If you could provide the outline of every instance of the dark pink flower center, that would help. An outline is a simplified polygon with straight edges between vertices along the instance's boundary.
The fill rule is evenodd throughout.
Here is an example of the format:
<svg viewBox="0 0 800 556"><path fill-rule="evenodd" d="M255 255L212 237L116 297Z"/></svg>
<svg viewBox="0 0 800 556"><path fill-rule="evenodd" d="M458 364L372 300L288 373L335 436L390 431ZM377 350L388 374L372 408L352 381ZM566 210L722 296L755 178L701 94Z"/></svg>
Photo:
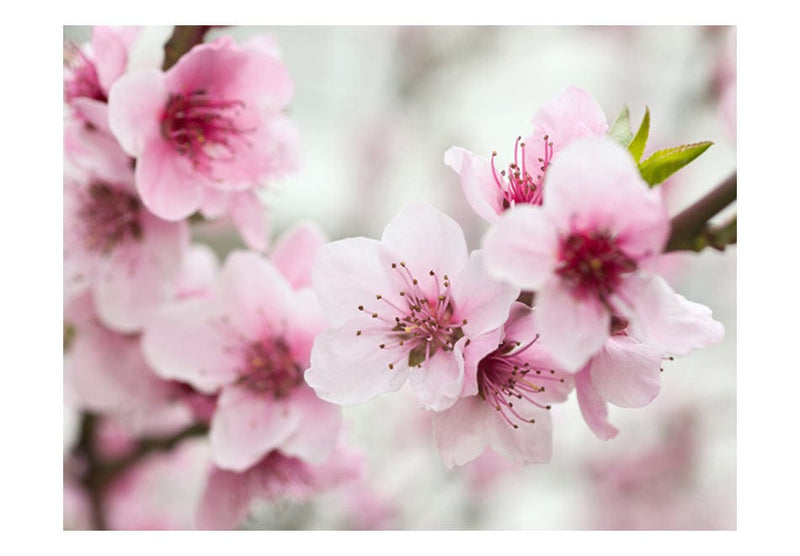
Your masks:
<svg viewBox="0 0 800 556"><path fill-rule="evenodd" d="M546 392L546 382L564 382L564 378L553 369L537 366L522 357L524 353L538 338L521 348L518 343L508 341L481 360L478 366L477 379L480 396L497 411L500 416L514 429L518 428L518 423L534 423L535 419L527 413L531 406L549 410L551 406L542 404L536 400L536 396Z"/></svg>
<svg viewBox="0 0 800 556"><path fill-rule="evenodd" d="M562 240L559 264L556 271L572 288L575 293L581 296L593 296L606 303L619 285L624 274L632 272L637 269L637 264L617 245L617 241L611 234L603 232L582 233L577 231Z"/></svg>
<svg viewBox="0 0 800 556"><path fill-rule="evenodd" d="M70 45L65 49L64 56L67 72L64 85L65 101L70 102L77 98L87 98L107 102L107 97L100 84L98 75L94 64L76 45Z"/></svg>
<svg viewBox="0 0 800 556"><path fill-rule="evenodd" d="M269 337L259 341L248 344L243 351L243 359L238 382L254 392L270 392L276 400L287 397L295 388L304 383L303 374L304 368L295 360L283 339Z"/></svg>
<svg viewBox="0 0 800 556"><path fill-rule="evenodd" d="M495 166L494 160L497 155L496 151L492 153L491 166L495 183L502 197L502 206L505 211L517 204L526 204L541 205L543 197L542 183L544 174L553 156L553 143L548 141L548 136L544 136L545 158L538 159L541 165L537 169L542 173L537 173L535 178L530 174L526 162L525 143L520 142L522 137L518 137L515 143L514 162L509 164L508 171L504 170L498 173Z"/></svg>
<svg viewBox="0 0 800 556"><path fill-rule="evenodd" d="M203 90L196 90L187 94L170 94L160 121L162 137L179 153L189 158L196 170L207 174L211 172L214 163L222 161L228 162L233 161L238 142L244 141L243 135L252 131L239 127L235 121L239 110L245 106L242 101L216 98Z"/></svg>
<svg viewBox="0 0 800 556"><path fill-rule="evenodd" d="M434 270L430 270L423 279L428 280L427 288L423 290L419 280L411 272L406 263L401 261L400 263L391 263L392 270L400 275L405 287L397 293L402 301L398 304L376 293L376 300L381 303L380 310L374 310L359 304L358 310L366 313L383 324L377 332L382 336L390 335L396 343L382 343L376 346L380 349L398 349L398 358L387 366L392 370L396 363L407 357L409 366L419 367L439 349L451 352L456 341L463 336L462 326L468 323L466 319L457 320L454 316L454 310L450 292L450 279L446 274L440 279ZM366 331L358 330L355 335L362 336ZM431 290L436 294L431 296Z"/></svg>
<svg viewBox="0 0 800 556"><path fill-rule="evenodd" d="M91 184L79 210L78 215L83 227L84 242L89 250L106 254L119 244L129 241L138 241L142 239L141 210L141 203L134 195L114 189L102 183L96 182Z"/></svg>

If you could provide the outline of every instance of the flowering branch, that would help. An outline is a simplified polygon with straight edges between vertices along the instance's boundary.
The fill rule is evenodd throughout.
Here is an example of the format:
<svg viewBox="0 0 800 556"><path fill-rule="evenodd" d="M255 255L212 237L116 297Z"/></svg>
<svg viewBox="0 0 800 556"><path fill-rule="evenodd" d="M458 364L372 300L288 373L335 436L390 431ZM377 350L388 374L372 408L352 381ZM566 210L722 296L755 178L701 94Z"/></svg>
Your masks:
<svg viewBox="0 0 800 556"><path fill-rule="evenodd" d="M211 28L211 26L175 26L172 34L169 39L165 44L164 49L165 54L162 69L165 71L171 68L180 58L184 54L196 45L202 43L205 35Z"/></svg>
<svg viewBox="0 0 800 556"><path fill-rule="evenodd" d="M728 244L736 243L736 217L721 227L711 227L708 222L713 217L737 199L737 173L735 172L705 196L677 215L671 221L672 232L665 249L666 252L682 250L700 251L708 246L721 250Z"/></svg>

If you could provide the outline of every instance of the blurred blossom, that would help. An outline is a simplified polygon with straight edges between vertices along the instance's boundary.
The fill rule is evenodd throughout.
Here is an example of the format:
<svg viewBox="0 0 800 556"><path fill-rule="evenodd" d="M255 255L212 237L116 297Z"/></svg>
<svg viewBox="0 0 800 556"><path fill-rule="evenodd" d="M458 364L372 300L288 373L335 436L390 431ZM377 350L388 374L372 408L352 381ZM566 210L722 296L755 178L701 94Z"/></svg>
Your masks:
<svg viewBox="0 0 800 556"><path fill-rule="evenodd" d="M589 465L588 476L591 484L589 506L593 513L589 527L599 529L632 530L673 529L687 530L730 529L729 512L723 506L727 501L699 488L697 475L700 455L698 447L698 413L688 409L667 416L662 425L657 441L652 446L632 446L630 442L603 455L597 455Z"/></svg>
<svg viewBox="0 0 800 556"><path fill-rule="evenodd" d="M202 440L187 440L170 451L151 455L114 480L108 490L106 503L108 524L111 529L120 530L186 530L195 528L194 515L205 481L208 465L208 444Z"/></svg>

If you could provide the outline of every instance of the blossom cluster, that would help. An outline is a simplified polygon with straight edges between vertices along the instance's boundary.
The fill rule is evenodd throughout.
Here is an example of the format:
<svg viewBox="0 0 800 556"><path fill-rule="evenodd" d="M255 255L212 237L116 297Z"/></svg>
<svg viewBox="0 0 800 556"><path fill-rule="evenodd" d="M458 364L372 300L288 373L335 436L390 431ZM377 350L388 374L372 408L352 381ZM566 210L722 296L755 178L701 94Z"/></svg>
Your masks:
<svg viewBox="0 0 800 556"><path fill-rule="evenodd" d="M313 223L301 223L273 245L268 257L268 222L259 191L297 166L298 132L283 112L292 96L293 83L273 43L261 38L240 46L227 36L192 48L172 68L128 68L128 54L138 29L95 27L90 45L69 47L65 74L64 281L65 303L65 390L70 407L104 417L103 427L116 425L118 439L128 446L118 456L129 456L137 438L183 430L199 423L208 429L208 470L190 522L205 528L232 528L243 522L252 498L302 497L358 478L364 465L360 455L342 441L340 408L319 399L302 379L314 338L326 326L310 286L310 263L325 237ZM191 221L195 218L231 221L248 248L230 253L222 265L209 245L191 241ZM126 489L112 484L107 505L114 505L113 492ZM73 469L87 462L75 462L64 471L67 482ZM153 520L132 526L159 527L159 521Z"/></svg>
<svg viewBox="0 0 800 556"><path fill-rule="evenodd" d="M364 403L409 385L422 409L431 415L434 440L445 468L464 465L488 449L518 463L547 463L553 454L551 407L575 392L586 425L600 438L611 439L619 430L608 420L608 404L629 408L645 407L658 395L663 362L720 341L724 332L707 307L681 297L655 270L672 230L660 189L644 174L638 135L621 140L590 93L573 87L559 93L535 115L529 135L514 142L512 162L501 168L496 152L486 157L455 146L444 152L444 163L458 173L466 200L489 227L480 248L470 251L460 224L433 206L419 203L405 206L386 226L381 238L352 237L331 241L314 222L300 222L271 245L267 212L259 192L298 167L299 132L285 114L294 86L274 42L261 38L239 45L227 36L193 46L170 67L130 67L129 57L138 29L95 27L90 44L67 48L64 82L64 250L65 392L68 406L100 419L91 450L79 450L65 463L65 487L79 494L83 486L107 501L109 526L151 528L184 526L167 521L125 521L114 497L144 496L140 479L128 472L98 487L91 476L103 458L112 463L141 456L143 441L164 434L176 439L198 436L200 494L189 502L190 525L203 528L234 528L245 522L252 499L301 498L360 480L367 462L348 442L340 406ZM244 244L221 260L209 245L191 239L197 220L232 223Z"/></svg>

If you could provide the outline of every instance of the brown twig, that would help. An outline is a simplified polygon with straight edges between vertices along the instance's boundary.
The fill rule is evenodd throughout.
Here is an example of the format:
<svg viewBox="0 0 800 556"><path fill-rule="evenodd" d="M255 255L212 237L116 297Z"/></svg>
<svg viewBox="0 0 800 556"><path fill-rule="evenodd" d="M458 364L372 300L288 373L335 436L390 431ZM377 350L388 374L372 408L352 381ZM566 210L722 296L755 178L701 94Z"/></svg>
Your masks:
<svg viewBox="0 0 800 556"><path fill-rule="evenodd" d="M189 51L194 46L202 43L205 35L213 26L175 26L172 34L164 46L164 60L162 68L165 71L169 69L179 60L181 56Z"/></svg>
<svg viewBox="0 0 800 556"><path fill-rule="evenodd" d="M728 243L735 243L736 237L736 221L734 216L733 221L717 229L709 227L709 220L735 201L737 196L737 175L735 171L731 176L702 198L671 219L672 231L664 252L683 250L699 251L708 246L720 249L726 245L720 243L723 239L734 240ZM721 231L727 227L731 228L726 232Z"/></svg>

